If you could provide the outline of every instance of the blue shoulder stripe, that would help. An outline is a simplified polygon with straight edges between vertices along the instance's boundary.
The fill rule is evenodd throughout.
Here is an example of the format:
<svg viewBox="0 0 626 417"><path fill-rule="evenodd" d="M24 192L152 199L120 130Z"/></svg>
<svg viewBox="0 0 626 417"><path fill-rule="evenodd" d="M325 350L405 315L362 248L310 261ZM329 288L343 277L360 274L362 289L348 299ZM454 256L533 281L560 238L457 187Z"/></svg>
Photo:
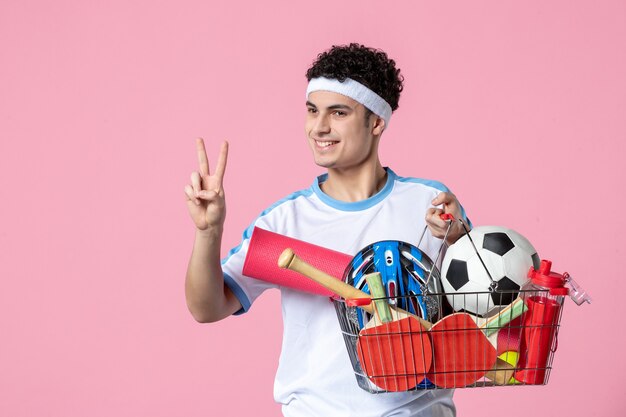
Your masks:
<svg viewBox="0 0 626 417"><path fill-rule="evenodd" d="M250 225L243 233L241 243L237 246L229 251L227 255L221 262L222 265L226 263L230 257L240 251L244 241L250 239L251 236L254 229L255 224L257 220L267 215L276 208L285 203L296 199L300 197L309 197L313 192L310 188L308 189L300 190L293 193L284 198L279 200L269 207L262 212Z"/></svg>
<svg viewBox="0 0 626 417"><path fill-rule="evenodd" d="M450 189L440 182L435 180L424 179L411 177L399 177L398 175L397 180L401 182L409 182L422 184L436 189L442 192L450 192Z"/></svg>
<svg viewBox="0 0 626 417"><path fill-rule="evenodd" d="M397 180L400 182L408 182L422 184L436 189L442 192L451 192L449 188L442 183L438 181L434 180L425 179L410 177L399 177L398 175ZM461 212L464 218L470 229L473 227L471 222L466 213L462 205L461 206Z"/></svg>

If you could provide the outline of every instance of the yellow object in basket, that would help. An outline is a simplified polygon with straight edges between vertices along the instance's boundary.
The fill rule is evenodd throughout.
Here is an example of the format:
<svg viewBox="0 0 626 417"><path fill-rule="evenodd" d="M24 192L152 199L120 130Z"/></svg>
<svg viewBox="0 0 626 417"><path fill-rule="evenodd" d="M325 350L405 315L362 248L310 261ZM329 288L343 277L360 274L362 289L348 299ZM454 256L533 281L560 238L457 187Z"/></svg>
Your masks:
<svg viewBox="0 0 626 417"><path fill-rule="evenodd" d="M516 366L519 359L519 355L518 352L514 351L507 351L497 356L501 359L505 361L513 366ZM521 384L521 382L520 382L513 377L511 377L507 384L508 385Z"/></svg>

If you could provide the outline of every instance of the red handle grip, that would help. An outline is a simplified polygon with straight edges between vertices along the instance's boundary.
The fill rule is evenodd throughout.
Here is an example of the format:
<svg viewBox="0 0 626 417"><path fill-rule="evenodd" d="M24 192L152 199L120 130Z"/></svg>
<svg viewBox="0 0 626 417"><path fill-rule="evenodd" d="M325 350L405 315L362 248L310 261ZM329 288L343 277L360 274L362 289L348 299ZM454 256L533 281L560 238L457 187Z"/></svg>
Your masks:
<svg viewBox="0 0 626 417"><path fill-rule="evenodd" d="M346 299L345 301L347 306L354 307L358 307L371 304L372 299L370 298L354 298L352 299Z"/></svg>
<svg viewBox="0 0 626 417"><path fill-rule="evenodd" d="M440 218L445 221L451 220L449 221L454 221L455 219L453 215L449 213L442 213L441 215L440 213Z"/></svg>

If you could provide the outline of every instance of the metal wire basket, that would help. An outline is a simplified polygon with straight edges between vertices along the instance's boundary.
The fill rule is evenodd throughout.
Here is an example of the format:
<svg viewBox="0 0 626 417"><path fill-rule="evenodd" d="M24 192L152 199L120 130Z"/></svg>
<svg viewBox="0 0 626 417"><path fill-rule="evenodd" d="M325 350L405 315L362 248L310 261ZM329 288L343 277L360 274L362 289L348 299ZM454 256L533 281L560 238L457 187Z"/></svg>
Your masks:
<svg viewBox="0 0 626 417"><path fill-rule="evenodd" d="M541 261L541 271L536 272L547 281L546 287L530 285L514 289L498 288L500 281L494 281L473 242L468 226L459 219L474 250L491 281L488 291L444 293L438 285L433 286L432 279L438 280L440 276L437 266L445 247L443 242L435 260L431 262L425 254L415 247L411 255L406 250L398 252L418 263L417 273L412 270L410 276L420 282L419 289L409 295L386 297L379 272L372 273L372 260L365 256L376 252L376 243L363 250L346 270L344 281L355 286L363 286L366 278L362 276L365 267L369 268L369 276L381 282L369 287L374 298L338 299L333 300L355 376L360 387L371 393L393 392L426 389L439 389L517 385L547 385L552 366L565 296L569 294L578 305L592 300L569 276L550 273L550 261ZM468 314L478 305L482 307L481 315ZM447 214L448 227L444 243L454 219ZM381 270L386 269L384 258L376 266ZM384 248L391 247L388 241L383 241ZM422 253L423 257L418 261L414 258ZM371 291L378 287L378 295Z"/></svg>
<svg viewBox="0 0 626 417"><path fill-rule="evenodd" d="M451 313L448 303L441 303L438 317L445 317L436 323L428 323L405 311L396 309L394 321L384 323L376 313L365 327L360 324L357 312L363 305L381 300L390 305L398 305L401 300L388 298L366 299L335 299L334 303L346 346L358 384L363 389L371 393L406 391L414 390L515 385L544 385L548 381L556 348L564 295L550 295L548 290L523 290L510 295L518 297L523 306L521 314L512 308L502 311L494 305L493 316L483 319L464 313ZM473 297L485 296L490 292L455 293L459 303ZM445 300L445 293L422 295ZM453 326L441 325L445 322Z"/></svg>

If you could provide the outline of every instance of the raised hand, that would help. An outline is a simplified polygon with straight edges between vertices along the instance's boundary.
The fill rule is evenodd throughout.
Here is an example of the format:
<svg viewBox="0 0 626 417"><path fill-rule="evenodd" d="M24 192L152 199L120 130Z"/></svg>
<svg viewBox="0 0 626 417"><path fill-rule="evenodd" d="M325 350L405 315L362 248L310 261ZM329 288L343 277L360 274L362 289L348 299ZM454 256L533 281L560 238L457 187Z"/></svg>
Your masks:
<svg viewBox="0 0 626 417"><path fill-rule="evenodd" d="M223 183L227 160L228 152L228 142L223 142L221 146L220 152L214 173L211 175L209 169L209 165L203 139L197 138L197 150L199 166L199 172L193 172L191 175L191 185L186 185L184 189L189 213L197 228L202 231L212 228L222 227L225 219L226 211Z"/></svg>

